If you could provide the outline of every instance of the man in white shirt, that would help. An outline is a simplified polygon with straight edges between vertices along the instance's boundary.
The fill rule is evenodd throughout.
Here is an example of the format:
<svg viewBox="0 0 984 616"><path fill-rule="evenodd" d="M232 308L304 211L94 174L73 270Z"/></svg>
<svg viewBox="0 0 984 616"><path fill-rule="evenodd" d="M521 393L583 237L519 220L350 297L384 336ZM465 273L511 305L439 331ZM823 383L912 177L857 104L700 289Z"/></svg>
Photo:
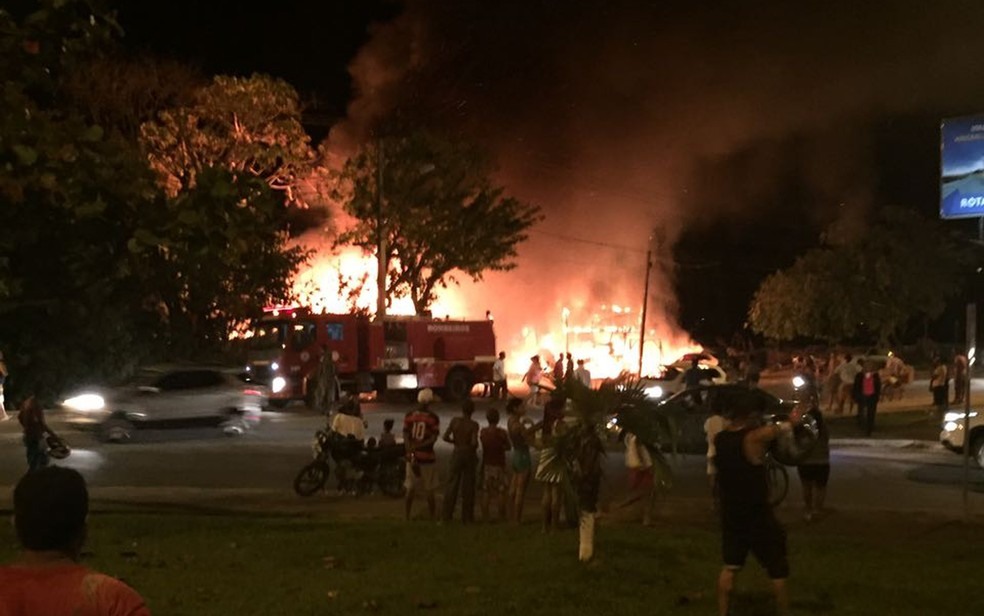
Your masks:
<svg viewBox="0 0 984 616"><path fill-rule="evenodd" d="M505 352L500 352L492 367L492 390L491 395L492 399L506 399L508 396L505 367L504 361L506 356Z"/></svg>
<svg viewBox="0 0 984 616"><path fill-rule="evenodd" d="M838 403L835 413L839 415L843 414L845 401L848 403L848 413L852 412L854 403L853 396L853 386L855 377L863 370L860 364L860 357L856 363L850 354L845 354L845 361L837 370L838 375L840 382L838 399Z"/></svg>
<svg viewBox="0 0 984 616"><path fill-rule="evenodd" d="M577 380L584 385L589 388L591 387L591 373L585 366L585 362L582 358L577 361L577 368L574 372L574 375Z"/></svg>

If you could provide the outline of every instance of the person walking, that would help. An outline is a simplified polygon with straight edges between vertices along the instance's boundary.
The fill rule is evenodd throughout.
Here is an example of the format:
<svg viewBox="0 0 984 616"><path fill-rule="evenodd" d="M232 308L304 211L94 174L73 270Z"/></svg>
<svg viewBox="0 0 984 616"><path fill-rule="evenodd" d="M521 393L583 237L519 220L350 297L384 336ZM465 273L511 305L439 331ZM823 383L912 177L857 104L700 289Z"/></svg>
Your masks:
<svg viewBox="0 0 984 616"><path fill-rule="evenodd" d="M575 371L575 378L587 388L591 388L592 384L591 381L592 379L590 371L585 366L585 362L582 358L577 361L577 367Z"/></svg>
<svg viewBox="0 0 984 616"><path fill-rule="evenodd" d="M789 573L785 531L776 518L770 505L767 472L764 462L769 444L785 432L790 432L801 413L795 409L790 415L791 422L761 425L761 417L764 411L761 399L749 397L740 401L731 409L730 424L716 437L714 461L718 471L721 505L723 566L717 580L717 597L720 616L728 616L735 575L743 568L750 551L766 570L771 581L779 615L788 614L788 598L786 584Z"/></svg>
<svg viewBox="0 0 984 616"><path fill-rule="evenodd" d="M556 433L563 430L565 399L555 394L545 403L543 418L539 425L541 430L542 444L534 477L542 486L542 496L541 500L543 531L547 532L560 526L560 518L563 501L561 486L563 475L563 462L557 455L554 443Z"/></svg>
<svg viewBox="0 0 984 616"><path fill-rule="evenodd" d="M533 405L539 405L539 398L540 384L543 369L540 364L540 359L539 355L535 355L530 358L531 364L521 380L528 385L530 392L530 399Z"/></svg>
<svg viewBox="0 0 984 616"><path fill-rule="evenodd" d="M930 381L930 391L932 392L934 408L941 419L946 412L948 397L948 380L947 367L940 357L936 356L933 361L933 366Z"/></svg>
<svg viewBox="0 0 984 616"><path fill-rule="evenodd" d="M407 452L405 516L408 521L411 517L413 501L418 490L425 494L430 519L436 519L436 492L438 488L438 478L434 446L440 434L440 418L429 409L434 398L433 391L428 388L420 391L418 395L418 407L404 415L403 437Z"/></svg>
<svg viewBox="0 0 984 616"><path fill-rule="evenodd" d="M492 389L491 396L493 400L506 399L508 396L508 390L505 364L506 352L499 352L497 359L493 362L492 371Z"/></svg>
<svg viewBox="0 0 984 616"><path fill-rule="evenodd" d="M497 506L498 520L505 520L507 513L507 502L508 490L506 468L506 454L511 448L508 434L505 429L499 427L500 416L497 409L491 408L485 413L488 425L480 431L479 437L482 449L482 464L481 475L483 479L482 510L484 522L490 521L490 504L494 500Z"/></svg>
<svg viewBox="0 0 984 616"><path fill-rule="evenodd" d="M641 510L641 521L644 526L651 526L656 496L656 487L653 462L649 449L632 432L626 432L624 441L625 449L625 464L627 468L629 495L619 506L619 508L629 507L638 503Z"/></svg>
<svg viewBox="0 0 984 616"><path fill-rule="evenodd" d="M838 402L835 414L841 416L844 412L844 406L847 402L849 414L853 409L854 404L853 387L855 378L862 369L857 362L853 361L850 353L846 353L844 357L845 361L837 370L838 378L840 385L840 390L838 396Z"/></svg>
<svg viewBox="0 0 984 616"><path fill-rule="evenodd" d="M461 517L463 523L470 523L474 522L475 488L477 465L477 451L479 439L479 424L472 419L475 404L470 400L465 400L462 404L462 415L452 419L443 436L443 440L454 445L450 465L448 482L443 504L443 520L448 523L452 520L460 489L462 502Z"/></svg>
<svg viewBox="0 0 984 616"><path fill-rule="evenodd" d="M881 394L882 387L880 375L876 369L873 362L868 362L861 373L856 375L853 385L853 397L858 407L857 416L859 424L864 432L865 436L871 437L874 426L877 407Z"/></svg>
<svg viewBox="0 0 984 616"><path fill-rule="evenodd" d="M564 376L564 363L565 353L559 353L553 366L552 373L552 378L555 389L561 386Z"/></svg>
<svg viewBox="0 0 984 616"><path fill-rule="evenodd" d="M721 408L717 403L712 406L711 414L705 421L703 427L706 436L707 446L707 452L706 456L707 460L706 468L714 511L719 509L719 492L716 466L714 460L716 453L716 448L715 443L718 434L726 428L727 422L721 413Z"/></svg>
<svg viewBox="0 0 984 616"><path fill-rule="evenodd" d="M824 504L830 472L829 430L819 409L813 408L806 413L816 422L818 429L818 438L814 446L804 460L799 463L797 470L801 483L805 510L804 519L810 523L816 516L825 512Z"/></svg>
<svg viewBox="0 0 984 616"><path fill-rule="evenodd" d="M42 409L35 396L29 396L21 405L18 416L18 420L22 427L23 433L22 439L25 446L29 473L45 467L49 464L49 459L45 439L46 435L56 436L46 423Z"/></svg>
<svg viewBox="0 0 984 616"><path fill-rule="evenodd" d="M962 353L956 353L953 358L952 369L954 388L954 395L953 404L956 405L963 403L966 393L968 384L969 364L967 356Z"/></svg>
<svg viewBox="0 0 984 616"><path fill-rule="evenodd" d="M507 431L509 436L512 452L510 465L512 473L510 485L509 500L511 509L510 517L517 524L521 524L526 493L532 469L531 444L535 438L535 432L541 427L525 417L525 407L522 400L513 397L507 404Z"/></svg>

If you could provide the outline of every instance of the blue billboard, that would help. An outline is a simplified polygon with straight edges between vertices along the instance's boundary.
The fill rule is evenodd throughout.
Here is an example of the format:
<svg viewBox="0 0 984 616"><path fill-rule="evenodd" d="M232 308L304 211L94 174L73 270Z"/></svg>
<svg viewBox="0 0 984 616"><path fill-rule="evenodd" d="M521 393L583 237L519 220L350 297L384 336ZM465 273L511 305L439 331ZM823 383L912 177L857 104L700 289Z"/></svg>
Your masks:
<svg viewBox="0 0 984 616"><path fill-rule="evenodd" d="M943 219L978 217L984 217L984 115L948 119L943 121L941 127L941 203L940 214Z"/></svg>

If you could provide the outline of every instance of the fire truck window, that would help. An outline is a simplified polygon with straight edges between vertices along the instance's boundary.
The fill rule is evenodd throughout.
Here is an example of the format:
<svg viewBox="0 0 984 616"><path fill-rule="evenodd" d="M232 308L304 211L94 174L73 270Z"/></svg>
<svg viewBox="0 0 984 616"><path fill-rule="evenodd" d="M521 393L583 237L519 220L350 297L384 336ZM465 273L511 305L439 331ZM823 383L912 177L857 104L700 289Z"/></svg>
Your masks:
<svg viewBox="0 0 984 616"><path fill-rule="evenodd" d="M286 332L289 325L286 321L261 321L253 328L252 335L249 341L249 346L254 349L266 349L279 347L285 343L286 339Z"/></svg>
<svg viewBox="0 0 984 616"><path fill-rule="evenodd" d="M315 324L311 322L298 322L293 325L291 333L291 347L295 349L303 349L313 344L315 340Z"/></svg>
<svg viewBox="0 0 984 616"><path fill-rule="evenodd" d="M344 337L344 328L342 323L331 322L326 324L327 332L327 337L329 341L343 341Z"/></svg>

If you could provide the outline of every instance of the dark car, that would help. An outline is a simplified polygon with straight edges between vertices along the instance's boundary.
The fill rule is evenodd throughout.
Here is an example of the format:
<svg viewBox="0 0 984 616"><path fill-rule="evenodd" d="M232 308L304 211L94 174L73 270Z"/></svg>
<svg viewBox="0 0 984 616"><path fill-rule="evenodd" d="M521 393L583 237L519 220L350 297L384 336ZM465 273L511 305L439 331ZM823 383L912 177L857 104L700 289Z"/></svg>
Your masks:
<svg viewBox="0 0 984 616"><path fill-rule="evenodd" d="M741 384L726 384L722 385L704 385L674 394L659 404L678 419L677 451L688 453L706 453L707 447L704 426L705 421L711 414L711 409L717 407L721 409L723 414L727 417L729 407L733 407L739 400L745 400L749 397L757 398L756 402L766 415L787 414L793 409L796 403L783 400L761 389L748 387Z"/></svg>

